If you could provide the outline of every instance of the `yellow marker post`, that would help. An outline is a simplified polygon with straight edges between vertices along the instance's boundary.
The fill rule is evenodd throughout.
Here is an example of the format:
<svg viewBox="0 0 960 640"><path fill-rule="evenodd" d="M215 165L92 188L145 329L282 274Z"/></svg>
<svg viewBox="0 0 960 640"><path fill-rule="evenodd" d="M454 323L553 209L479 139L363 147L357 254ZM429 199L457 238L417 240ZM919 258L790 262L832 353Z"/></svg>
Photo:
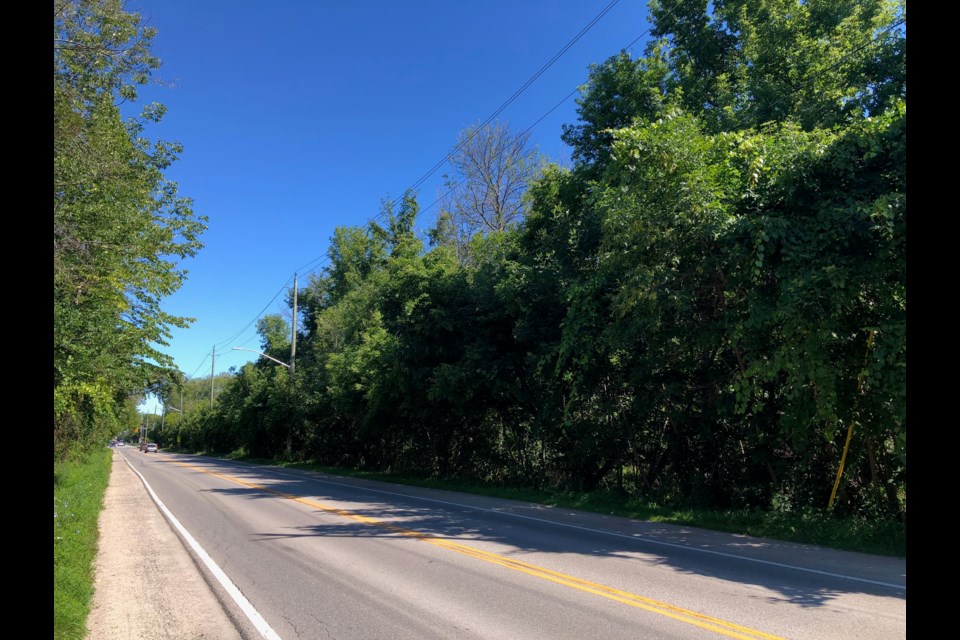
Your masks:
<svg viewBox="0 0 960 640"><path fill-rule="evenodd" d="M847 435L836 478L828 504L828 511L832 510L844 467L850 444L854 427L857 421L851 420ZM871 328L868 335L866 352L864 362L864 368L860 373L858 377L858 399L862 392L864 371L866 367L868 354L872 346L876 330ZM854 415L856 415L856 407L854 407Z"/></svg>

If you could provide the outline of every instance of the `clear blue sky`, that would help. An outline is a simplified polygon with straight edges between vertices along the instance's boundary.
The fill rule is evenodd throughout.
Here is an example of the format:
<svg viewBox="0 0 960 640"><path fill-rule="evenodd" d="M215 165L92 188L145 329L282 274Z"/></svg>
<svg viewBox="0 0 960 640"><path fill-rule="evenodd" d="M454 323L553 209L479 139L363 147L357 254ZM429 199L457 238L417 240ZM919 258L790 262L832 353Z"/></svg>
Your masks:
<svg viewBox="0 0 960 640"><path fill-rule="evenodd" d="M202 251L181 265L188 270L186 283L162 305L168 313L197 319L188 330L175 330L167 351L181 370L191 377L209 377L215 346L217 374L257 358L255 353L231 350L233 346L260 349L254 321L265 314L289 313L283 301L296 271L302 283L322 266L330 237L337 226L362 226L378 214L384 197L398 198L452 150L460 129L487 119L610 4L612 0L271 0L129 0L127 6L158 30L152 50L163 62L156 76L163 84L142 90L140 102L158 101L169 108L163 122L147 130L149 136L183 144L183 155L166 173L194 203L195 212L209 218ZM517 131L527 129L588 78L588 68L627 47L639 57L648 39L646 0L620 0L496 118ZM533 141L550 160L566 162L569 151L560 139L561 125L576 123L574 95L530 130ZM418 190L422 213L417 226L422 232L433 224L438 208L427 209L441 194L443 167Z"/></svg>

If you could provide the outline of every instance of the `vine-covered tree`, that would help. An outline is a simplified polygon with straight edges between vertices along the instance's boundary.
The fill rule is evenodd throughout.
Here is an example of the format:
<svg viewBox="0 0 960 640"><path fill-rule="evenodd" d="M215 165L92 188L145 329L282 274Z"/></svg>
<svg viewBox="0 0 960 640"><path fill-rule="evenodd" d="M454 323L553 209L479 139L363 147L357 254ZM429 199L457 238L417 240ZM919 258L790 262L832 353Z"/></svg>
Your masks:
<svg viewBox="0 0 960 640"><path fill-rule="evenodd" d="M567 310L555 348L542 351L561 367L550 391L571 385L559 398L583 415L588 400L610 392L610 381L596 371L618 371L641 387L626 387L625 396L638 410L628 455L638 454L637 472L648 486L666 470L672 489L685 499L824 507L851 423L859 427L841 496L850 511L900 514L905 476L905 76L902 2L803 2L799 0L691 0L651 5L656 40L640 60L621 54L594 68L578 106L582 123L563 134L574 150L574 172L539 188L524 231L532 252L523 295L528 300L544 290L545 267L568 276L549 308ZM579 423L563 427L565 436L585 427L592 436L616 431ZM558 202L561 184L581 183ZM530 322L544 321L533 309Z"/></svg>

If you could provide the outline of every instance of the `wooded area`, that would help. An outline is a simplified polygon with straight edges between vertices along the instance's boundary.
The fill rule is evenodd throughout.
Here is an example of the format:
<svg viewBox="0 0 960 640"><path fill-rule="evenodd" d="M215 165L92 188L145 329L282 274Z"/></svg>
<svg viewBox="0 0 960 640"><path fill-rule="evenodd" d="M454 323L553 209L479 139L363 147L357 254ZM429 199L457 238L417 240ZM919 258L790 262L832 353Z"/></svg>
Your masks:
<svg viewBox="0 0 960 640"><path fill-rule="evenodd" d="M148 52L97 68L90 86L91 61L66 44L57 50L55 73L55 441L100 435L133 391L154 388L175 407L182 387L192 399L168 424L163 437L186 448L509 485L619 491L655 502L728 508L825 509L844 459L836 507L840 514L906 518L906 119L905 6L902 2L769 0L651 2L654 37L642 58L623 52L591 67L578 104L579 121L563 129L574 163L566 168L537 157L504 127L468 129L448 180L465 187L446 203L426 237L416 234L417 193L388 202L366 227L340 227L330 241L326 268L298 292L296 371L263 359L232 374L213 404L201 399L211 383L144 366L148 341L164 337L164 326L184 321L161 313L155 303L179 284L179 274L162 256L192 254L202 223L161 175L177 149L143 144L105 97L148 72ZM263 353L289 361L291 326L279 315L259 323ZM62 42L76 42L74 11L88 3L65 3ZM124 171L106 166L100 144L122 153ZM120 20L126 39L150 36L142 27Z"/></svg>

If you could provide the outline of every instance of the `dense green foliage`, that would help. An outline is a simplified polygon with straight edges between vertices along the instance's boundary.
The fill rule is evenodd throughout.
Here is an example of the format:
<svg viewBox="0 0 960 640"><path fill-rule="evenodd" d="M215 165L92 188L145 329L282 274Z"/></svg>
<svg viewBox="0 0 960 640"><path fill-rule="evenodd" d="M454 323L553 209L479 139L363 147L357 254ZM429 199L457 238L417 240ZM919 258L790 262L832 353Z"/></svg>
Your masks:
<svg viewBox="0 0 960 640"><path fill-rule="evenodd" d="M412 230L418 207L414 194L389 202L367 228L338 228L328 250L329 263L301 294L296 375L264 359L235 374L213 408L188 421L205 449L369 470L541 489L614 492L626 503L677 505L823 518L852 426L836 510L841 516L905 522L906 461L905 332L906 159L905 8L895 1L829 2L790 0L683 0L652 5L655 40L639 60L623 52L592 68L578 104L580 122L563 130L574 161L572 168L546 167L528 185L520 220L502 229L477 232L470 239L467 261L441 215L427 248ZM287 348L289 331L274 317L260 326L265 351Z"/></svg>
<svg viewBox="0 0 960 640"><path fill-rule="evenodd" d="M189 200L178 196L177 185L165 180L163 173L180 151L178 145L144 138L145 126L162 118L163 106L147 104L138 116L125 117L124 110L137 99L137 87L146 83L159 62L149 51L153 30L142 25L139 16L125 11L120 0L58 0L54 5L54 450L57 459L94 445L102 446L109 436L136 425L135 400L173 363L161 350L172 326L185 327L188 320L162 312L159 301L179 288L185 275L176 262L197 252L204 222L193 215Z"/></svg>
<svg viewBox="0 0 960 640"><path fill-rule="evenodd" d="M80 640L86 637L86 622L93 593L93 573L98 541L98 520L111 469L111 453L102 449L88 455L54 465L53 545L54 565L54 638L60 640Z"/></svg>

